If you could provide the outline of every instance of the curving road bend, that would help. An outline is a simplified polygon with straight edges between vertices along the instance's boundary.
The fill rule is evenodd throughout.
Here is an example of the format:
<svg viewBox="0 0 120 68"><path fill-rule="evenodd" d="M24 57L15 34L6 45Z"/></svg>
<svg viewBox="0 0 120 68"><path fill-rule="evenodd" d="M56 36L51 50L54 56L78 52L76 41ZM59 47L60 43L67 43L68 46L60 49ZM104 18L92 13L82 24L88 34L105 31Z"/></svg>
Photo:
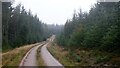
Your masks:
<svg viewBox="0 0 120 68"><path fill-rule="evenodd" d="M63 65L58 62L49 52L47 49L47 44L48 46L50 42L53 41L54 37L53 35L49 40L49 42L43 46L42 45L41 51L41 55L44 61L47 66L59 66L63 68Z"/></svg>
<svg viewBox="0 0 120 68"><path fill-rule="evenodd" d="M28 51L27 53L22 60L19 66L23 66L21 67L25 66L24 67L30 66L34 66L37 67L36 58L36 53L38 48L44 44L45 43L41 43L43 44L37 45Z"/></svg>
<svg viewBox="0 0 120 68"><path fill-rule="evenodd" d="M54 40L55 36L53 35L52 37L47 40L47 42L42 42L42 43L38 45L38 44L27 52L27 53L23 58L19 66L21 66L18 68L29 68L30 66L33 67L34 65L34 68L39 68L36 66L38 66L36 62L37 61L36 58L37 50L41 45L42 47L41 46L41 50L40 54L46 65L47 66L51 67L49 66L56 66L60 68L64 68L64 66L55 59L50 53L47 49L47 45L48 45ZM42 45L43 45L44 46L42 46ZM54 67L52 67L52 68L53 68Z"/></svg>

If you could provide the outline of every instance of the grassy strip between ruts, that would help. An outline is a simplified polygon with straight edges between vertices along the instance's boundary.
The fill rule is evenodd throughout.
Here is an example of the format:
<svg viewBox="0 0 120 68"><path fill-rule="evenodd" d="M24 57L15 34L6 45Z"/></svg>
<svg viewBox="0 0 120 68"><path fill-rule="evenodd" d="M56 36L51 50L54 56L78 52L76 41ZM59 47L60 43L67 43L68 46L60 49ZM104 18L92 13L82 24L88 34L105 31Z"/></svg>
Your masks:
<svg viewBox="0 0 120 68"><path fill-rule="evenodd" d="M41 47L44 45L40 46L37 50L37 54L36 55L37 61L36 61L38 66L45 66L44 60L42 59L41 54Z"/></svg>
<svg viewBox="0 0 120 68"><path fill-rule="evenodd" d="M77 49L72 51L66 50L66 49L62 47L57 45L58 44L53 43L47 47L50 53L60 62L65 66L114 66L115 65L119 66L120 64L120 57L118 56L116 56L112 54L107 53L103 52L105 53L95 50L91 50Z"/></svg>
<svg viewBox="0 0 120 68"><path fill-rule="evenodd" d="M2 66L19 66L20 63L22 59L29 50L33 47L39 43L35 43L37 44L26 45L18 48L16 48L8 52L4 53L2 53Z"/></svg>

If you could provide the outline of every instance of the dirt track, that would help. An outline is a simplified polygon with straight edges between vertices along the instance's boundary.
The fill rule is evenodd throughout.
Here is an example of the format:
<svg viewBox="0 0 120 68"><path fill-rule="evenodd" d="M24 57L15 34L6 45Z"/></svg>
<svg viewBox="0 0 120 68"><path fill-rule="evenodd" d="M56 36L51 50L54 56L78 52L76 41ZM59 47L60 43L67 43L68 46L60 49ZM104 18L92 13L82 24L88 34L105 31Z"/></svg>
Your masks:
<svg viewBox="0 0 120 68"><path fill-rule="evenodd" d="M39 45L37 45L28 51L29 52L25 55L20 64L20 66L37 66L36 61L36 54L38 47L40 47L43 43Z"/></svg>
<svg viewBox="0 0 120 68"><path fill-rule="evenodd" d="M37 66L38 66L36 62L36 58L37 50L41 45L42 47L41 48L41 53L40 54L42 57L47 67L48 66L59 66L63 68L64 68L62 64L61 64L51 55L47 49L47 45L49 45L49 43L53 41L55 37L56 36L53 36L46 41L47 42L45 45L45 42L41 43L42 44L37 45L28 51L27 53L22 60L20 64L20 66L27 66L25 67L29 66L33 66L37 68ZM43 45L44 46L42 46L42 45Z"/></svg>

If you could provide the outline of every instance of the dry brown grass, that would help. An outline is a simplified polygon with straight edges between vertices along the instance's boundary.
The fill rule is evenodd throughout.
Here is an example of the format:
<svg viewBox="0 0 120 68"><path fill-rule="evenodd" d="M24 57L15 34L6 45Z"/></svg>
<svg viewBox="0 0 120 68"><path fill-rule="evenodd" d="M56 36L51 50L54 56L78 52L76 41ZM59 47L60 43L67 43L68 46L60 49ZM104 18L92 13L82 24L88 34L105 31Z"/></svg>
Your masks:
<svg viewBox="0 0 120 68"><path fill-rule="evenodd" d="M61 63L65 66L74 66L74 63L69 59L68 55L68 51L65 51L64 48L61 47L55 44L52 44L47 47L50 53Z"/></svg>
<svg viewBox="0 0 120 68"><path fill-rule="evenodd" d="M2 53L2 66L19 66L20 63L25 54L34 46L37 44L30 44L32 45L27 45L17 48L15 48L15 49L5 53Z"/></svg>
<svg viewBox="0 0 120 68"><path fill-rule="evenodd" d="M92 50L78 49L80 48L72 50L67 50L60 46L59 46L54 43L53 45L53 43L47 47L51 54L61 63L65 66L75 66L73 65L78 66L102 66L100 65L105 66L106 65L111 66L118 65L119 67L120 63L120 57L118 56L117 58L116 56L109 53L103 52L96 50Z"/></svg>
<svg viewBox="0 0 120 68"><path fill-rule="evenodd" d="M111 59L108 63L110 64L119 65L120 68L120 57L115 57Z"/></svg>

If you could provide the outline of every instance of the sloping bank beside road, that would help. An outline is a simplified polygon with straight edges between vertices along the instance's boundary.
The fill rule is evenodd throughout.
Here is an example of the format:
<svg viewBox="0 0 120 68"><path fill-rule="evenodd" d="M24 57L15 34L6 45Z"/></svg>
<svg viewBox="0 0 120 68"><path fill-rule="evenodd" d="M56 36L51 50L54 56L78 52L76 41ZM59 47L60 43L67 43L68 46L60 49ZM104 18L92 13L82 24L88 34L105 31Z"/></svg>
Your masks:
<svg viewBox="0 0 120 68"><path fill-rule="evenodd" d="M4 66L19 66L20 62L26 53L32 48L38 44L39 43L34 43L36 44L33 44L22 46L18 48L16 48L8 52L2 53L2 67L4 68Z"/></svg>
<svg viewBox="0 0 120 68"><path fill-rule="evenodd" d="M99 66L97 67L102 66L107 66L113 68L111 67L119 66L120 64L120 59L119 61L120 57L116 55L116 56L113 54L104 52L104 53L100 51L94 50L88 50L82 49L82 48L78 50L79 49L71 50L70 50L62 46L57 45L56 43L52 43L51 45L47 47L50 53L57 59L65 66ZM115 67L118 68L120 67Z"/></svg>

